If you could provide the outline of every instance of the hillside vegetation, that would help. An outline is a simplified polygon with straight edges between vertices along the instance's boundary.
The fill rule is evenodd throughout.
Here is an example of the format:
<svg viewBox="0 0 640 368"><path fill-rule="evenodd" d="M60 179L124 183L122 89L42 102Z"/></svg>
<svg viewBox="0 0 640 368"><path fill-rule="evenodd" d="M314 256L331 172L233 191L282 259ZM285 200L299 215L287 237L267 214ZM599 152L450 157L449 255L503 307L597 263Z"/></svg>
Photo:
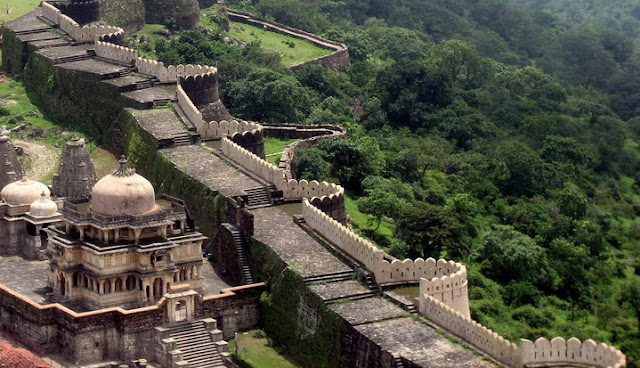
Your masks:
<svg viewBox="0 0 640 368"><path fill-rule="evenodd" d="M219 66L223 101L237 118L270 122L341 124L349 130L348 140L323 140L316 147L299 151L295 165L298 177L339 182L349 191L350 204L358 230L397 257L444 257L468 264L472 317L515 342L520 338L571 336L611 343L627 353L630 367L640 367L640 277L636 273L640 255L640 58L632 34L586 18L577 24L552 13L533 11L511 0L402 0L394 1L362 0L302 2L298 0L230 0L228 5L348 44L352 64L344 74L313 65L294 72L286 68L278 54L264 52L256 42L241 48L224 43L216 33L177 30L169 39L156 42L154 53L164 63L204 63Z"/></svg>

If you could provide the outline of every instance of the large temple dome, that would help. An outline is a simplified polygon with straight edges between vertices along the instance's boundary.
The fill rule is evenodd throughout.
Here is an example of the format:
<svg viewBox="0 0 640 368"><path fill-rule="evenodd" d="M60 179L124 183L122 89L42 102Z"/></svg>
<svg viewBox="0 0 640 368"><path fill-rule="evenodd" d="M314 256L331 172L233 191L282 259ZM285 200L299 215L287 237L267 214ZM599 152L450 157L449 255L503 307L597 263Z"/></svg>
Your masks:
<svg viewBox="0 0 640 368"><path fill-rule="evenodd" d="M150 182L140 175L136 174L134 170L126 167L126 160L123 155L120 161L120 168L111 174L104 177L95 184L92 191L91 210L99 214L112 216L129 215L138 215L146 213L155 209L155 192L153 187Z"/></svg>
<svg viewBox="0 0 640 368"><path fill-rule="evenodd" d="M44 191L46 199L50 197L50 192L47 186L39 182L31 180L25 177L20 180L9 184L4 187L0 193L0 197L7 203L13 205L21 205L30 204L39 199Z"/></svg>

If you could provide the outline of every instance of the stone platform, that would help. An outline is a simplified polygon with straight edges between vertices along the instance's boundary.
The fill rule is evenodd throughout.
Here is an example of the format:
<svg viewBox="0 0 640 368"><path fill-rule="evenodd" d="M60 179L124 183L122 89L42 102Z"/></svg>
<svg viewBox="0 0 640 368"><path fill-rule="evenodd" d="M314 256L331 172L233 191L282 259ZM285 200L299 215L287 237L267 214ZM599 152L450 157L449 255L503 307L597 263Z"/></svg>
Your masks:
<svg viewBox="0 0 640 368"><path fill-rule="evenodd" d="M143 111L130 109L129 111L133 114L141 127L159 141L172 138L181 135L188 134L188 132L183 124L172 110L168 109L142 110Z"/></svg>
<svg viewBox="0 0 640 368"><path fill-rule="evenodd" d="M231 197L245 194L244 190L261 186L262 184L248 177L229 164L210 152L199 146L192 145L160 150L162 154L180 170L203 183L212 190L217 191L226 196Z"/></svg>

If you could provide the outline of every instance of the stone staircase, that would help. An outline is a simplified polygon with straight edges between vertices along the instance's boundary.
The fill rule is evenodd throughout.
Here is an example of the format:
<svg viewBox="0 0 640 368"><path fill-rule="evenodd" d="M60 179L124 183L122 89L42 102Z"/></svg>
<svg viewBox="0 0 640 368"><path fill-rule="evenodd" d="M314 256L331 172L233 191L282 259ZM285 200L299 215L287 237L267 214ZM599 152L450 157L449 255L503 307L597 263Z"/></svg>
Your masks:
<svg viewBox="0 0 640 368"><path fill-rule="evenodd" d="M394 363L396 368L404 368L404 364L401 358L402 357L394 357Z"/></svg>
<svg viewBox="0 0 640 368"><path fill-rule="evenodd" d="M264 206L271 204L271 199L269 193L269 189L266 187L258 187L256 188L246 189L245 191L248 197L247 202L247 206L252 208Z"/></svg>
<svg viewBox="0 0 640 368"><path fill-rule="evenodd" d="M182 322L171 326L159 327L155 328L156 330L158 344L156 352L156 360L163 366L170 368L178 367L201 368L225 367L222 354L227 352L227 343L222 340L222 331L218 330L216 320L209 318L202 320Z"/></svg>
<svg viewBox="0 0 640 368"><path fill-rule="evenodd" d="M353 275L354 275L353 271L344 271L342 272L333 273L329 274L326 274L318 276L310 276L304 278L305 285L308 285L316 283L329 283L333 282L344 281L353 279Z"/></svg>
<svg viewBox="0 0 640 368"><path fill-rule="evenodd" d="M192 144L191 135L187 133L182 133L184 134L177 135L173 137L174 145L175 147L182 146L190 145Z"/></svg>
<svg viewBox="0 0 640 368"><path fill-rule="evenodd" d="M253 284L254 282L250 270L248 258L246 252L244 248L242 236L239 230L233 226L229 224L228 228L233 238L236 249L238 260L242 269L244 284Z"/></svg>
<svg viewBox="0 0 640 368"><path fill-rule="evenodd" d="M73 62L78 61L87 60L91 58L90 55L86 54L84 55L75 55L61 58L54 60L54 64L60 64Z"/></svg>

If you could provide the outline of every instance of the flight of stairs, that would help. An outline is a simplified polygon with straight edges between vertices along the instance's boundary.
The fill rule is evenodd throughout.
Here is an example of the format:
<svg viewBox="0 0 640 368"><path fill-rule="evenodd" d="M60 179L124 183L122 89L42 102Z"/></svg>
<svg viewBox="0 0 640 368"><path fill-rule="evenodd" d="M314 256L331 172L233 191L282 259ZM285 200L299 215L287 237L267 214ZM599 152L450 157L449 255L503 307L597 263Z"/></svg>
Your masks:
<svg viewBox="0 0 640 368"><path fill-rule="evenodd" d="M192 144L191 135L188 133L182 133L184 134L177 135L173 137L174 145L175 147L182 146L190 145Z"/></svg>
<svg viewBox="0 0 640 368"><path fill-rule="evenodd" d="M306 285L317 283L329 283L333 282L344 281L353 279L353 275L354 275L353 271L345 271L341 272L316 276L304 277L305 286Z"/></svg>
<svg viewBox="0 0 640 368"><path fill-rule="evenodd" d="M255 207L269 205L271 204L271 200L268 189L267 187L258 187L256 188L246 189L245 192L248 195L247 204L248 207Z"/></svg>
<svg viewBox="0 0 640 368"><path fill-rule="evenodd" d="M250 285L254 283L250 270L249 263L243 243L242 235L239 230L231 225L228 228L233 238L236 249L238 261L242 269L244 284Z"/></svg>
<svg viewBox="0 0 640 368"><path fill-rule="evenodd" d="M160 327L156 328L161 345L159 351L167 358L159 359L156 355L156 360L161 360L162 364L172 367L207 368L224 367L222 353L225 353L227 349L227 343L222 340L222 331L217 329L217 322L213 319L209 319L185 322L166 327Z"/></svg>
<svg viewBox="0 0 640 368"><path fill-rule="evenodd" d="M395 367L398 368L404 368L404 365L402 359L399 357L395 357L394 359Z"/></svg>

